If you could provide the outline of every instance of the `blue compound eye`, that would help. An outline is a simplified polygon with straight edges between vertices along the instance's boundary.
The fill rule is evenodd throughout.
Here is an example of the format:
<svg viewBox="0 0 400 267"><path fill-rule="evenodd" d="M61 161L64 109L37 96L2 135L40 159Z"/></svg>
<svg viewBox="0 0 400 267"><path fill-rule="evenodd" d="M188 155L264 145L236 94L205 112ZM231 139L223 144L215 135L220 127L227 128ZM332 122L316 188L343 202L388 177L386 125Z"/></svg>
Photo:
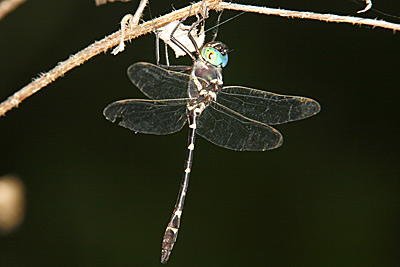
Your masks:
<svg viewBox="0 0 400 267"><path fill-rule="evenodd" d="M205 61L215 66L219 66L224 67L227 65L228 59L228 55L226 54L224 55L219 51L213 47L207 47L207 46L203 48L201 52L201 55Z"/></svg>

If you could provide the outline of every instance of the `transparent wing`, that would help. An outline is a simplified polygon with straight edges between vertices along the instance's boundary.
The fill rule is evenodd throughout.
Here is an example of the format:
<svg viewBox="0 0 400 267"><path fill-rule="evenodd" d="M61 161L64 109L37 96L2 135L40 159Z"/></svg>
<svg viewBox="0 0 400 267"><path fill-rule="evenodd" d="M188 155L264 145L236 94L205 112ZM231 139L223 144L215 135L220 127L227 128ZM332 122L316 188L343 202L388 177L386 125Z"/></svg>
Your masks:
<svg viewBox="0 0 400 267"><path fill-rule="evenodd" d="M160 65L160 67L166 70L182 73L184 73L190 75L193 67L192 66L182 65Z"/></svg>
<svg viewBox="0 0 400 267"><path fill-rule="evenodd" d="M183 99L159 101L132 99L113 102L104 109L103 113L106 119L114 123L116 122L121 126L140 133L162 135L174 133L182 129L187 119L186 112L186 104L189 99Z"/></svg>
<svg viewBox="0 0 400 267"><path fill-rule="evenodd" d="M202 113L198 121L197 129L197 133L209 141L217 145L228 149L240 151L262 151L276 148L282 145L283 139L282 135L275 129L267 125L244 117L236 112L225 107L213 101Z"/></svg>
<svg viewBox="0 0 400 267"><path fill-rule="evenodd" d="M130 66L127 71L128 76L134 85L140 89L147 97L157 100L164 99L176 99L189 97L187 92L190 79L190 75L183 73L165 69L159 66L150 63L140 62Z"/></svg>
<svg viewBox="0 0 400 267"><path fill-rule="evenodd" d="M251 119L270 125L275 125L307 118L316 114L320 111L320 104L314 100L305 97L281 95L239 86L225 86L217 96L217 102Z"/></svg>

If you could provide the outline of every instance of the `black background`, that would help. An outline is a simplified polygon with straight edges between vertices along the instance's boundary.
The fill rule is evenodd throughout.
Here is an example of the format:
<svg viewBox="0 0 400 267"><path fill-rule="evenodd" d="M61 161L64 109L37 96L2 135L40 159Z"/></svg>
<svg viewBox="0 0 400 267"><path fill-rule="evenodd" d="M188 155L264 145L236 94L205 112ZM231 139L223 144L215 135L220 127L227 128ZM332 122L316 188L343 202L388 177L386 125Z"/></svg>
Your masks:
<svg viewBox="0 0 400 267"><path fill-rule="evenodd" d="M234 152L216 146L198 137L192 175L179 238L168 264L174 266L386 266L400 262L400 242L399 107L400 35L389 30L253 14L246 14L221 26L218 38L234 50L229 56L230 61L224 72L224 85L242 85L278 93L307 96L317 100L322 106L321 113L309 119L276 127L284 134L284 145L277 150L266 152ZM46 87L0 119L0 174L16 173L24 180L27 190L27 208L25 221L17 231L0 238L0 266L156 266L159 262L162 236L178 193L186 150L187 128L176 134L165 136L137 135L106 120L101 113L104 107L115 100L143 97L131 84L126 74L128 65L140 61L154 62L154 35L147 35L128 43L125 51L115 57L108 52L97 56ZM95 41L117 30L124 14L134 12L138 2L108 4L97 8L92 1L71 0L67 1L40 0L27 2L0 22L0 86L0 99L4 100L36 77ZM271 7L355 16L361 7L349 1L282 1L255 2ZM157 16L170 12L172 3L176 9L186 6L189 1L151 1L152 15ZM396 1L374 1L374 8L400 16L400 4ZM373 18L383 16L371 11L362 16ZM188 58L181 58L173 63L190 64ZM208 27L215 24L215 13L207 22ZM223 20L238 13L226 11ZM145 20L150 17L146 8Z"/></svg>

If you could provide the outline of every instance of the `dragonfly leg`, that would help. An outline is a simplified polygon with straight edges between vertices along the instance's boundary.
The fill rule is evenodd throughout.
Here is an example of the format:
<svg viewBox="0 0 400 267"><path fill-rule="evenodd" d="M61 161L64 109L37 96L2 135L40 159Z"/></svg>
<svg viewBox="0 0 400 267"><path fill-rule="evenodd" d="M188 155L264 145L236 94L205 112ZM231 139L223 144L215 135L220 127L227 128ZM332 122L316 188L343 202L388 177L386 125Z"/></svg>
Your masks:
<svg viewBox="0 0 400 267"><path fill-rule="evenodd" d="M190 15L192 6L190 6L189 13L181 20L180 21L177 25L173 30L170 35L170 40L190 57L194 62L196 59L186 47L173 36L176 31L183 21L185 21Z"/></svg>
<svg viewBox="0 0 400 267"><path fill-rule="evenodd" d="M192 24L188 32L188 37L191 41L198 55L200 55L200 51L198 46L194 38L191 34L191 31L195 28L201 23L205 21L208 17L208 9L205 5L203 6L202 4L202 9L205 10L203 13L201 11L200 13L202 17L200 20L198 17L198 20ZM204 0L203 3L205 3Z"/></svg>
<svg viewBox="0 0 400 267"><path fill-rule="evenodd" d="M160 64L160 59L159 42L159 32L155 26L152 18L152 23L154 28L154 32L156 36L155 49L156 63L158 67Z"/></svg>
<svg viewBox="0 0 400 267"><path fill-rule="evenodd" d="M155 50L156 62L157 66L161 66L160 61L160 50L159 41L160 37L159 36L159 32L155 26L152 18L152 23L154 28L155 36L156 34ZM165 52L166 62L166 66L167 66L171 65L169 64L168 47L167 43L165 43Z"/></svg>
<svg viewBox="0 0 400 267"><path fill-rule="evenodd" d="M217 22L215 26L217 28L214 30L214 34L212 40L213 41L215 41L217 37L219 27L220 23L220 20L222 16L224 10L222 10L218 16Z"/></svg>

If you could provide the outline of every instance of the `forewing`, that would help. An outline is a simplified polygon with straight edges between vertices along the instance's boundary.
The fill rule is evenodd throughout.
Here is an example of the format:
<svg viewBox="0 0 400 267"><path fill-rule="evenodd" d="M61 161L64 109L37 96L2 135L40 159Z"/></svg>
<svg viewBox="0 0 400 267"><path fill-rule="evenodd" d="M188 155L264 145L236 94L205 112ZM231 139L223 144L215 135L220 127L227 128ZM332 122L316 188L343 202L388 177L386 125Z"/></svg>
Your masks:
<svg viewBox="0 0 400 267"><path fill-rule="evenodd" d="M175 100L159 101L130 99L128 100L123 100L112 103L104 109L103 113L107 120L129 129L137 133L162 135L174 133L182 129L187 119L186 112L186 99Z"/></svg>
<svg viewBox="0 0 400 267"><path fill-rule="evenodd" d="M201 114L197 126L197 133L209 141L217 145L228 149L240 151L262 151L276 148L282 145L283 139L282 135L275 129L269 126L244 117L237 113L213 101Z"/></svg>
<svg viewBox="0 0 400 267"><path fill-rule="evenodd" d="M219 103L251 119L270 125L275 125L307 118L316 114L320 111L320 104L314 100L305 97L281 95L239 86L225 86L217 96L218 103Z"/></svg>
<svg viewBox="0 0 400 267"><path fill-rule="evenodd" d="M150 63L140 62L130 66L127 71L128 76L134 85L140 89L147 97L157 100L164 99L175 99L189 97L187 92L190 79L190 75L179 72L168 70L156 65Z"/></svg>

